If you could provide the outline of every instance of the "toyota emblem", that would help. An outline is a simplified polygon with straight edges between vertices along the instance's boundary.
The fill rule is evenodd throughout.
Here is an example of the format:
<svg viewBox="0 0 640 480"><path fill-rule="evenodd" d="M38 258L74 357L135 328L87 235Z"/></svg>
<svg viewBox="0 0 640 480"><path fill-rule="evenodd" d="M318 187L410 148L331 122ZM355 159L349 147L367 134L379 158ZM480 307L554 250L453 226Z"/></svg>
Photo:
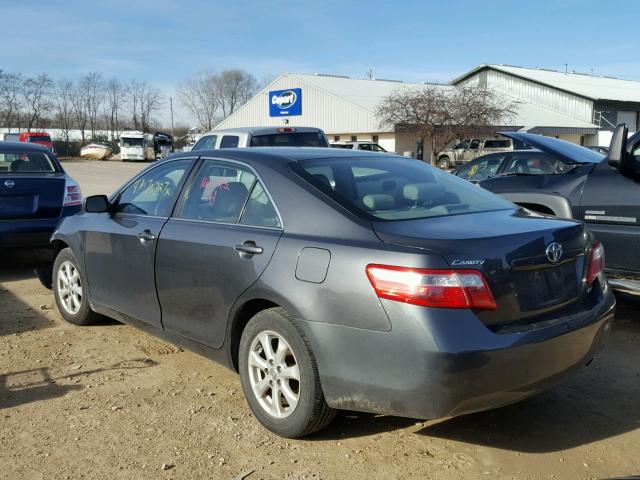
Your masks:
<svg viewBox="0 0 640 480"><path fill-rule="evenodd" d="M546 255L549 261L554 264L559 262L562 256L563 252L563 248L560 244L556 242L552 242L547 246L546 251Z"/></svg>
<svg viewBox="0 0 640 480"><path fill-rule="evenodd" d="M7 188L13 188L15 184L13 180L9 179L5 181L4 184Z"/></svg>

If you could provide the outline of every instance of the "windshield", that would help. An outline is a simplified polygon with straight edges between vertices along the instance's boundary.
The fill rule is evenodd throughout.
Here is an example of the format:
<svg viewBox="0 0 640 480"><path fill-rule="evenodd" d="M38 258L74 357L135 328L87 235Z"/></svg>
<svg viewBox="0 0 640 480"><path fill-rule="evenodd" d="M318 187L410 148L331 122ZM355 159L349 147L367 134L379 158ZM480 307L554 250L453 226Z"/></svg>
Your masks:
<svg viewBox="0 0 640 480"><path fill-rule="evenodd" d="M27 173L50 172L56 172L56 168L51 158L46 153L38 152L15 152L10 153L0 153L0 173Z"/></svg>
<svg viewBox="0 0 640 480"><path fill-rule="evenodd" d="M120 142L120 146L125 148L132 147L142 147L143 145L143 139L139 138L121 137Z"/></svg>
<svg viewBox="0 0 640 480"><path fill-rule="evenodd" d="M32 143L43 142L51 142L51 138L48 136L29 136L28 138L28 142Z"/></svg>
<svg viewBox="0 0 640 480"><path fill-rule="evenodd" d="M315 159L296 162L291 165L291 169L309 183L355 214L365 219L390 221L406 220L508 209L513 209L514 206L491 193L448 173L414 160L382 155L378 158L367 157Z"/></svg>
<svg viewBox="0 0 640 480"><path fill-rule="evenodd" d="M321 132L296 132L294 133L278 133L262 135L257 135L252 137L250 143L250 147L328 147L325 137Z"/></svg>

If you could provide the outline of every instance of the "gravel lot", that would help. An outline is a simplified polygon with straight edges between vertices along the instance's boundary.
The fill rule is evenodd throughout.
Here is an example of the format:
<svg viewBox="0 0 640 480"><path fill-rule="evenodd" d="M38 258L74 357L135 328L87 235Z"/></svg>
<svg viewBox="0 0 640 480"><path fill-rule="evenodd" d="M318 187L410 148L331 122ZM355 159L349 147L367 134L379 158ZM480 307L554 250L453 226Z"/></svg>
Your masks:
<svg viewBox="0 0 640 480"><path fill-rule="evenodd" d="M237 375L193 353L181 350L118 322L83 328L64 323L55 309L51 292L40 285L32 269L49 260L46 251L5 254L0 271L0 451L1 477L9 479L189 479L280 478L293 479L374 478L395 479L418 478L602 478L640 474L640 302L621 297L616 324L608 345L592 362L571 379L551 391L509 407L453 419L427 422L347 412L341 413L327 429L308 439L295 441L280 439L258 426L245 403ZM80 183L84 194L109 193L145 165L110 162L72 162L64 166Z"/></svg>

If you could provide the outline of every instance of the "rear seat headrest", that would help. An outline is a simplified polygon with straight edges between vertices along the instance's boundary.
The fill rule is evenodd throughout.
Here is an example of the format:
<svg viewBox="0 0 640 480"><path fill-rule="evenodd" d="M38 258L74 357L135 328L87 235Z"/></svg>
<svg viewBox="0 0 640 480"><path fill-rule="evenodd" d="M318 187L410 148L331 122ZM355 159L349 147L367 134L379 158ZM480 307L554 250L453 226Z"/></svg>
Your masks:
<svg viewBox="0 0 640 480"><path fill-rule="evenodd" d="M362 202L367 209L374 210L386 210L394 208L397 205L394 199L391 195L383 194L369 194L362 197Z"/></svg>
<svg viewBox="0 0 640 480"><path fill-rule="evenodd" d="M433 201L442 199L445 195L445 187L435 182L427 182L423 183L406 184L403 188L403 195L406 200L415 201Z"/></svg>

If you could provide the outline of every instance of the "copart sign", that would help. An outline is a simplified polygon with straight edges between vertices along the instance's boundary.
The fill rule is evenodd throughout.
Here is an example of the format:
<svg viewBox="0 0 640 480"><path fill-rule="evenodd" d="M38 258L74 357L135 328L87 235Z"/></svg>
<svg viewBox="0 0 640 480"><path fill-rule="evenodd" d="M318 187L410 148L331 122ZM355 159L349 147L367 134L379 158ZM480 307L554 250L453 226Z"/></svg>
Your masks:
<svg viewBox="0 0 640 480"><path fill-rule="evenodd" d="M300 88L293 88L293 89L273 91L269 91L269 107L270 117L293 116L302 115L302 97Z"/></svg>

